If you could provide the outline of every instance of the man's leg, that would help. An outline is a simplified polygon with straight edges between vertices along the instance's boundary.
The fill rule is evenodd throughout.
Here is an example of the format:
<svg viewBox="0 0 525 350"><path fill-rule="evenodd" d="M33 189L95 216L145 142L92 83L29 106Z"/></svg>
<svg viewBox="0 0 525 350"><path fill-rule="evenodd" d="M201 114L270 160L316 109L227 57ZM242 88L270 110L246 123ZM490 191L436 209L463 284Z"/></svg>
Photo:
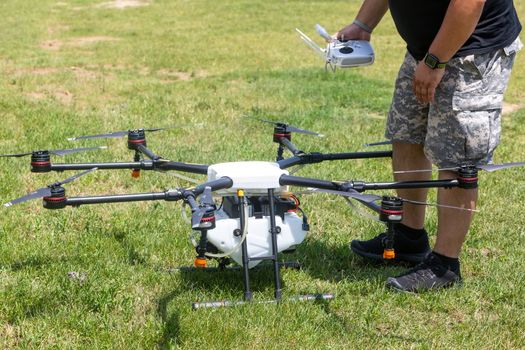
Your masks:
<svg viewBox="0 0 525 350"><path fill-rule="evenodd" d="M394 240L394 249L396 253L396 260L414 263L422 262L431 250L428 241L428 234L424 229L425 209L425 205L415 205L405 202L403 205L403 218L402 225L396 225ZM394 171L427 169L431 169L431 164L424 154L422 145L396 141L393 141L393 152L392 163ZM366 258L383 261L384 243L385 233L382 233L370 240L365 241L355 240L351 242L351 249L357 254ZM402 189L397 191L398 196L405 199L424 202L426 199L428 189ZM406 173L394 174L396 181L423 180L427 180L431 178L431 172L416 172L412 173Z"/></svg>
<svg viewBox="0 0 525 350"><path fill-rule="evenodd" d="M393 141L393 152L392 165L394 171L431 169L431 164L423 152L423 145L405 143ZM407 226L414 229L422 229L424 225L425 213L426 206L422 205L416 205L404 202L403 207L403 219L402 223ZM419 189L401 189L397 190L398 197L422 202L426 201L428 189L423 188ZM430 180L432 172L415 172L413 173L394 173L394 177L396 181L425 180Z"/></svg>
<svg viewBox="0 0 525 350"><path fill-rule="evenodd" d="M425 153L432 162L443 167L470 164L485 164L491 161L493 152L499 141L501 102L510 74L515 54L521 45L518 39L504 50L497 50L486 54L456 58L450 61L444 76L436 92L435 103L430 105L425 143ZM434 252L426 257L425 261L400 276L387 279L387 286L404 291L419 291L447 287L461 281L460 266L458 257L473 216L473 212L440 207L438 211L438 232ZM438 202L443 205L448 205L472 209L476 207L477 189L438 189ZM439 175L440 179L457 178L456 173L444 172Z"/></svg>
<svg viewBox="0 0 525 350"><path fill-rule="evenodd" d="M438 231L434 251L446 257L458 259L462 244L470 226L473 216L473 212L468 210L462 210L440 207L438 210ZM463 189L459 188L445 189L442 188L438 190L438 203L444 205L459 207L474 210L476 206L477 198L477 189ZM444 179L457 178L457 174L452 172L441 172L439 178Z"/></svg>

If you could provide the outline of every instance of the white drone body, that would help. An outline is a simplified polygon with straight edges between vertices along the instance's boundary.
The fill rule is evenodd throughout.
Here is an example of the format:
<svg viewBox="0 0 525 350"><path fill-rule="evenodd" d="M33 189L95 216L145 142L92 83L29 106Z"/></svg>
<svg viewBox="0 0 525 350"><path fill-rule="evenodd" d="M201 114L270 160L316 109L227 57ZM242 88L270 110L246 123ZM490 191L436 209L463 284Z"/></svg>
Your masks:
<svg viewBox="0 0 525 350"><path fill-rule="evenodd" d="M243 235L235 235L233 231L242 229L239 216L235 214L238 203L232 203L236 197L237 190L243 190L247 199L257 198L268 195L268 189L274 189L274 195L287 194L287 187L279 185L279 178L283 175L289 175L288 171L280 169L278 163L255 161L246 161L215 164L208 167L208 181L218 180L222 177L229 177L234 185L228 189L215 192L224 197L223 206L215 212L216 224L215 228L207 231L207 240L220 251L222 255L230 257L242 267L242 255L241 246L242 240L246 238L248 255L251 258L272 255L272 247L270 231L270 217L265 210L257 214L253 203L248 204L246 217L247 226ZM277 247L279 252L292 248L303 241L307 233L303 225L303 219L294 212L289 211L275 215L275 221L280 230L277 236ZM249 261L249 268L256 266L261 260Z"/></svg>
<svg viewBox="0 0 525 350"><path fill-rule="evenodd" d="M323 27L316 23L316 29L319 35L325 39L328 43L326 49L323 49L316 43L300 30L296 28L302 40L315 52L322 58L325 60L326 67L330 66L334 72L337 67L344 68L363 66L370 65L373 63L375 58L374 51L369 41L361 40L352 40L344 42L338 40L329 35Z"/></svg>

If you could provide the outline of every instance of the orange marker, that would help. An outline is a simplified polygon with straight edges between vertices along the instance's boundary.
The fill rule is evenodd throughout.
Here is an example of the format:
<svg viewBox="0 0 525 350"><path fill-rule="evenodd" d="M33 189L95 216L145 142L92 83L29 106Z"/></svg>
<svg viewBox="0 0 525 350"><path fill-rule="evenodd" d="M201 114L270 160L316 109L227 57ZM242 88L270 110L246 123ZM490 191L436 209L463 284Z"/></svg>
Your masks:
<svg viewBox="0 0 525 350"><path fill-rule="evenodd" d="M383 256L384 259L390 260L395 258L395 253L394 249L384 249Z"/></svg>
<svg viewBox="0 0 525 350"><path fill-rule="evenodd" d="M205 258L203 258L197 257L194 262L194 266L197 268L206 268L207 266L207 262Z"/></svg>

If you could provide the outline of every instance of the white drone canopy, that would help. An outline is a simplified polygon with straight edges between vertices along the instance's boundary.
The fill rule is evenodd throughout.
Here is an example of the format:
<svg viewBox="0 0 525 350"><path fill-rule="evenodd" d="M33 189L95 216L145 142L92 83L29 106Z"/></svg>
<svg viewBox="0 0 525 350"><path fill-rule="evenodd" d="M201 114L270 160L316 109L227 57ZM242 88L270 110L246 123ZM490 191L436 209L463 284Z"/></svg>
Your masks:
<svg viewBox="0 0 525 350"><path fill-rule="evenodd" d="M280 186L279 180L282 175L288 175L289 172L280 168L278 164L274 162L254 161L242 161L240 162L233 162L216 164L208 166L208 181L218 180L222 177L229 177L233 182L232 188L218 191L219 194L235 194L237 189L243 189L248 194L266 194L268 189L275 189L275 193L285 192L286 186Z"/></svg>

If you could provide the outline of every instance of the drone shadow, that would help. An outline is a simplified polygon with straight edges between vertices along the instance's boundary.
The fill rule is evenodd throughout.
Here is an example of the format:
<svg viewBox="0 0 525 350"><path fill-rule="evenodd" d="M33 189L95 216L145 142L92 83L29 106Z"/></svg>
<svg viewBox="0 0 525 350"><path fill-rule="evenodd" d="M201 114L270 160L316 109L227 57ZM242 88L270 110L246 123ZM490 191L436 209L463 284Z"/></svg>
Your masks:
<svg viewBox="0 0 525 350"><path fill-rule="evenodd" d="M161 319L163 324L163 332L161 337L158 343L158 348L163 349L169 349L172 343L177 343L178 338L180 333L180 317L178 312L174 312L168 313L168 306L170 302L178 296L181 293L177 290L166 294L158 300L156 312Z"/></svg>

